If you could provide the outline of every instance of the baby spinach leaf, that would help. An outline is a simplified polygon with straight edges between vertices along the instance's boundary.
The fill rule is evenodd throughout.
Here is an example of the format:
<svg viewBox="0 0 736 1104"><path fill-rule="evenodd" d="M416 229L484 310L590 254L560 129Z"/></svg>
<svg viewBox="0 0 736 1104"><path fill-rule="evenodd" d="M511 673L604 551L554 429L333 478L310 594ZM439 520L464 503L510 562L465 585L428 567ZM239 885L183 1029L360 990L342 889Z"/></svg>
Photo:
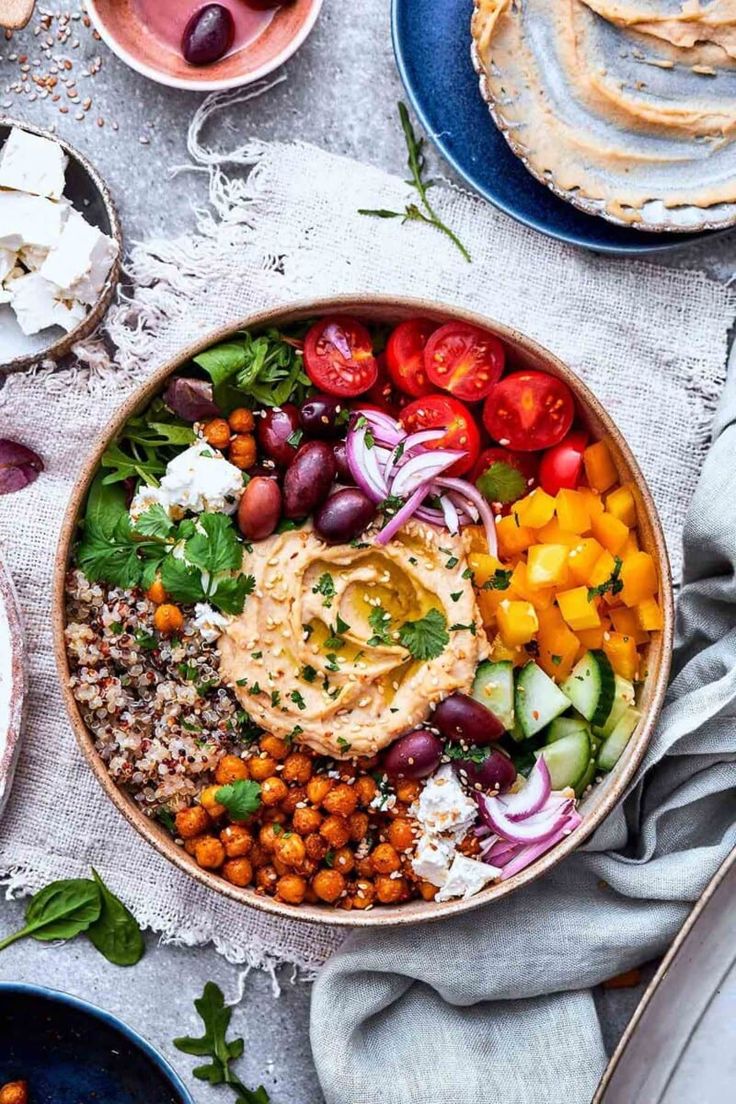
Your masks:
<svg viewBox="0 0 736 1104"><path fill-rule="evenodd" d="M87 936L98 951L112 964L120 966L133 966L140 960L144 952L144 943L140 927L135 918L119 898L110 891L94 868L92 868L93 877L98 889L101 907L99 917L87 930Z"/></svg>
<svg viewBox="0 0 736 1104"><path fill-rule="evenodd" d="M212 347L194 358L194 362L206 372L216 387L228 380L244 367L246 363L246 354L243 342L225 342Z"/></svg>
<svg viewBox="0 0 736 1104"><path fill-rule="evenodd" d="M119 485L110 486L104 483L102 476L99 472L92 483L88 494L85 514L83 525L92 529L106 536L111 536L120 518L127 514L126 498L124 488Z"/></svg>
<svg viewBox="0 0 736 1104"><path fill-rule="evenodd" d="M40 941L51 941L72 938L88 929L99 917L101 910L100 894L97 885L89 879L69 879L52 883L39 891L31 898L26 911L26 922L23 928L0 941L0 951L21 938L29 936Z"/></svg>

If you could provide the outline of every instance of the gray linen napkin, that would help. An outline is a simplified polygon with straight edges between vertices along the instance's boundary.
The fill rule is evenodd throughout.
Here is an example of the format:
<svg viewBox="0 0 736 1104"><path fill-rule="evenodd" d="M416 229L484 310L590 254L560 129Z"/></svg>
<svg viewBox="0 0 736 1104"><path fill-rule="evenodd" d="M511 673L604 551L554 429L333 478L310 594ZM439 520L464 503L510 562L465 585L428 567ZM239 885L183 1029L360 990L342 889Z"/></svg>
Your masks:
<svg viewBox="0 0 736 1104"><path fill-rule="evenodd" d="M590 987L663 952L715 871L736 843L736 367L733 363L714 426L714 439L684 528L685 574L679 605L673 678L662 718L639 773L626 798L584 848L538 882L496 904L435 925L352 935L327 964L313 988L310 1041L327 1104L515 1104L584 1104L590 1100L607 1060Z"/></svg>

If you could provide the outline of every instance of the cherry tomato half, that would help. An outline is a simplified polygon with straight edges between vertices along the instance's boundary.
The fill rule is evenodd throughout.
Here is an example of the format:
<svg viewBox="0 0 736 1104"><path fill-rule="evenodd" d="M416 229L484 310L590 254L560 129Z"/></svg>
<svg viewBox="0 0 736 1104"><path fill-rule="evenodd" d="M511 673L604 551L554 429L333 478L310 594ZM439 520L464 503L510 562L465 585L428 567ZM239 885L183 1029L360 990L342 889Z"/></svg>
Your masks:
<svg viewBox="0 0 736 1104"><path fill-rule="evenodd" d="M522 370L510 374L495 384L485 403L483 410L483 422L490 435L498 442L516 451L530 451L549 448L559 443L570 430L575 410L572 392L564 382L549 374L535 370Z"/></svg>
<svg viewBox="0 0 736 1104"><path fill-rule="evenodd" d="M398 418L399 407L408 400L397 393L391 380L388 375L386 367L386 355L384 351L376 357L378 368L378 373L376 382L366 393L365 397L370 403L374 403L378 408Z"/></svg>
<svg viewBox="0 0 736 1104"><path fill-rule="evenodd" d="M431 393L434 389L427 377L424 360L424 350L428 340L437 327L431 320L416 318L401 323L394 329L389 337L386 348L386 360L389 377L396 388L405 394L415 397L421 397Z"/></svg>
<svg viewBox="0 0 736 1104"><path fill-rule="evenodd" d="M537 485L538 457L532 453L515 452L501 447L494 447L483 450L470 476L471 481L485 494L486 490L483 484L478 483L494 464L503 464L519 473L522 480L506 479L503 470L497 473L499 477L496 481L502 493L488 500L508 505L529 493Z"/></svg>
<svg viewBox="0 0 736 1104"><path fill-rule="evenodd" d="M539 480L542 487L549 495L556 495L560 489L576 489L579 483L583 464L583 453L587 445L588 435L585 430L573 430L557 445L547 450L544 454L539 465Z"/></svg>
<svg viewBox="0 0 736 1104"><path fill-rule="evenodd" d="M429 443L426 447L462 450L468 454L458 461L449 469L448 474L456 476L466 473L476 464L480 450L480 432L471 412L464 404L448 395L435 394L414 401L406 406L401 413L401 421L408 433L423 429L445 427L447 431L443 437L434 442Z"/></svg>
<svg viewBox="0 0 736 1104"><path fill-rule="evenodd" d="M460 322L449 322L435 331L427 342L424 352L424 361L428 378L436 386L467 402L476 402L485 398L502 375L505 362L504 346L493 334L474 326Z"/></svg>
<svg viewBox="0 0 736 1104"><path fill-rule="evenodd" d="M347 397L355 397L368 391L376 382L378 375L378 366L373 351L372 339L367 329L358 321L346 316L323 319L311 327L306 336L304 344L304 358L307 374L316 387L327 393Z"/></svg>

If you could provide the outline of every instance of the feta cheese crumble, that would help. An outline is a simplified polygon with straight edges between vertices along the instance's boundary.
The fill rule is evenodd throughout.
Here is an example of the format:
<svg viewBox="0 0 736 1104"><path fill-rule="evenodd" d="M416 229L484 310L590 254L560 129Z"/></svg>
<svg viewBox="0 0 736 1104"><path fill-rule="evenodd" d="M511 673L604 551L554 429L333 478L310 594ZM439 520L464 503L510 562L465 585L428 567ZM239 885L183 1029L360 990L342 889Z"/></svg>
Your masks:
<svg viewBox="0 0 736 1104"><path fill-rule="evenodd" d="M424 828L434 834L451 833L458 840L462 839L477 818L477 805L465 792L457 778L451 764L444 764L425 784L417 803L415 815Z"/></svg>
<svg viewBox="0 0 736 1104"><path fill-rule="evenodd" d="M172 518L178 519L188 511L193 513L214 512L234 514L244 488L242 472L226 460L221 453L204 440L200 440L171 460L158 488L144 487L136 494L131 504L130 514L134 521L152 505L160 504Z"/></svg>
<svg viewBox="0 0 736 1104"><path fill-rule="evenodd" d="M456 898L468 899L483 889L488 882L497 879L502 874L502 870L496 867L465 856L460 853L456 853L448 874L445 881L435 899L440 902Z"/></svg>
<svg viewBox="0 0 736 1104"><path fill-rule="evenodd" d="M64 188L67 159L61 146L53 140L13 127L0 153L0 188L8 189L57 200L61 198Z"/></svg>
<svg viewBox="0 0 736 1104"><path fill-rule="evenodd" d="M213 643L217 640L221 633L229 624L231 619L217 611L207 603L196 603L195 608L195 616L192 622L194 627L207 643Z"/></svg>

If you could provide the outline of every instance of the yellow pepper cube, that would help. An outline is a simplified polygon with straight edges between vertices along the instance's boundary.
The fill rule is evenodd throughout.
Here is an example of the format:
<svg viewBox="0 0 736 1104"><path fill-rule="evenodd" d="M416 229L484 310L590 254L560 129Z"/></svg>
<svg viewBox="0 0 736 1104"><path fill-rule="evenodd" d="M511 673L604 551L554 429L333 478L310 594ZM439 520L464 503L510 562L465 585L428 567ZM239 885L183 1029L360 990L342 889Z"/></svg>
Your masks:
<svg viewBox="0 0 736 1104"><path fill-rule="evenodd" d="M576 634L583 652L602 648L604 634L607 629L607 622L602 620L600 625L592 629L579 630Z"/></svg>
<svg viewBox="0 0 736 1104"><path fill-rule="evenodd" d="M501 558L505 561L513 558L528 549L536 540L535 532L531 528L518 524L514 516L509 515L502 518L496 525L499 551Z"/></svg>
<svg viewBox="0 0 736 1104"><path fill-rule="evenodd" d="M633 680L637 677L639 666L639 657L633 637L617 632L604 633L603 650L608 658L615 673L628 680Z"/></svg>
<svg viewBox="0 0 736 1104"><path fill-rule="evenodd" d="M500 603L497 613L497 619L499 631L503 643L510 647L526 644L533 639L538 630L539 624L536 611L530 602L505 599Z"/></svg>
<svg viewBox="0 0 736 1104"><path fill-rule="evenodd" d="M574 532L562 529L557 518L555 518L536 532L537 539L539 543L550 544L563 544L570 548L576 546L580 541L580 535Z"/></svg>
<svg viewBox="0 0 736 1104"><path fill-rule="evenodd" d="M600 624L600 617L595 602L588 600L588 588L583 586L558 593L557 602L561 613L570 628L574 631L597 628Z"/></svg>
<svg viewBox="0 0 736 1104"><path fill-rule="evenodd" d="M606 511L614 516L630 529L636 525L637 515L636 500L631 485L625 484L608 494L605 501Z"/></svg>
<svg viewBox="0 0 736 1104"><path fill-rule="evenodd" d="M642 630L638 616L638 609L631 609L621 606L610 611L611 618L615 631L631 637L637 645L647 643L649 638L648 632Z"/></svg>
<svg viewBox="0 0 736 1104"><path fill-rule="evenodd" d="M620 553L628 537L629 531L627 527L613 515L607 513L603 513L592 519L591 526L593 535L607 550L615 555Z"/></svg>
<svg viewBox="0 0 736 1104"><path fill-rule="evenodd" d="M539 648L538 663L549 676L559 682L568 677L574 665L579 648L578 638L565 623L557 607L553 606L546 610L538 612L539 627L537 638Z"/></svg>
<svg viewBox="0 0 736 1104"><path fill-rule="evenodd" d="M497 558L487 553L473 551L468 554L468 563L473 575L473 582L476 587L481 587L495 576L497 571L503 570L503 565Z"/></svg>
<svg viewBox="0 0 736 1104"><path fill-rule="evenodd" d="M485 528L479 525L470 525L463 528L463 537L467 548L471 551L484 553L488 553L488 545Z"/></svg>
<svg viewBox="0 0 736 1104"><path fill-rule="evenodd" d="M587 578L583 580L589 587L599 587L610 579L615 570L616 565L614 557L608 551L603 551L601 555L594 565Z"/></svg>
<svg viewBox="0 0 736 1104"><path fill-rule="evenodd" d="M484 625L495 627L498 607L503 600L511 598L515 599L527 596L521 594L511 585L507 590L481 590L477 592L476 599Z"/></svg>
<svg viewBox="0 0 736 1104"><path fill-rule="evenodd" d="M533 588L565 585L568 577L567 561L569 550L565 544L537 544L529 548L527 559L527 578L529 583Z"/></svg>
<svg viewBox="0 0 736 1104"><path fill-rule="evenodd" d="M639 551L627 556L623 562L620 575L623 585L621 597L625 606L634 607L639 605L646 599L651 598L656 594L658 587L657 570L653 558L648 553Z"/></svg>
<svg viewBox="0 0 736 1104"><path fill-rule="evenodd" d="M647 598L636 607L637 619L642 631L648 632L661 630L664 625L664 618L662 609L655 598Z"/></svg>
<svg viewBox="0 0 736 1104"><path fill-rule="evenodd" d="M519 646L510 647L506 645L499 634L496 634L491 643L490 658L492 662L510 661L517 665L528 662L529 657L527 652Z"/></svg>
<svg viewBox="0 0 736 1104"><path fill-rule="evenodd" d="M587 447L583 454L583 460L587 478L590 487L602 494L617 482L618 474L607 444L603 441L599 441Z"/></svg>
<svg viewBox="0 0 736 1104"><path fill-rule="evenodd" d="M556 503L554 498L538 487L527 496L516 502L512 508L512 512L518 519L520 525L535 529L540 529L553 519Z"/></svg>
<svg viewBox="0 0 736 1104"><path fill-rule="evenodd" d="M594 538L583 538L569 551L568 560L568 566L572 579L578 583L587 583L596 563L604 552L602 545Z"/></svg>
<svg viewBox="0 0 736 1104"><path fill-rule="evenodd" d="M584 496L578 491L567 489L561 489L556 496L556 513L561 528L581 535L590 531L591 525L591 516Z"/></svg>
<svg viewBox="0 0 736 1104"><path fill-rule="evenodd" d="M639 545L636 531L630 531L626 541L620 551L619 555L623 560L633 553L639 551Z"/></svg>
<svg viewBox="0 0 736 1104"><path fill-rule="evenodd" d="M533 586L529 580L527 564L522 560L515 566L511 578L511 583L514 593L501 595L507 597L519 597L531 603L537 610L550 607L553 603L555 598L554 589L550 587L540 588Z"/></svg>
<svg viewBox="0 0 736 1104"><path fill-rule="evenodd" d="M604 512L605 507L604 502L600 494L592 489L583 487L578 492L584 500L590 516L592 518Z"/></svg>

